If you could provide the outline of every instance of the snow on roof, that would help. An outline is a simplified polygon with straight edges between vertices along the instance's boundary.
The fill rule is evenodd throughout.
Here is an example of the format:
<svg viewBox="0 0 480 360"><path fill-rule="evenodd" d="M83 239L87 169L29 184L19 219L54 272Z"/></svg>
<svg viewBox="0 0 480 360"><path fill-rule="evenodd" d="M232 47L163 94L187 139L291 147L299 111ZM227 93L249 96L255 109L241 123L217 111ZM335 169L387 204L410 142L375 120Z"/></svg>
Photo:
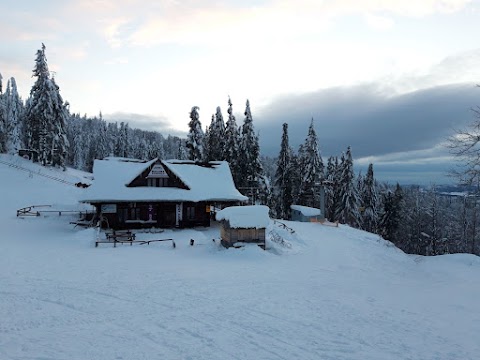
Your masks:
<svg viewBox="0 0 480 360"><path fill-rule="evenodd" d="M202 166L191 161L168 160L161 161L162 165L172 171L189 189L184 189L172 187L126 187L144 171L155 163L160 161L156 159L146 162L131 161L133 159L113 158L109 158L102 160L95 160L93 169L94 179L93 184L85 190L84 195L80 201L85 202L131 201L190 201L194 202L205 201L243 201L248 200L235 187L227 161L213 162Z"/></svg>
<svg viewBox="0 0 480 360"><path fill-rule="evenodd" d="M231 228L257 228L255 229L266 228L268 225L270 220L269 215L269 207L262 205L255 205L251 206L236 206L228 207L220 211L216 215L216 220L219 221L223 220L228 221Z"/></svg>
<svg viewBox="0 0 480 360"><path fill-rule="evenodd" d="M298 205L291 205L291 209L294 210L296 210L300 212L305 216L320 216L321 214L321 210L317 208L310 207Z"/></svg>
<svg viewBox="0 0 480 360"><path fill-rule="evenodd" d="M134 159L115 157L108 157L102 160L95 160L93 169L94 179L106 180L110 183L117 182L127 185L131 183L141 172L159 160L156 158L147 162Z"/></svg>

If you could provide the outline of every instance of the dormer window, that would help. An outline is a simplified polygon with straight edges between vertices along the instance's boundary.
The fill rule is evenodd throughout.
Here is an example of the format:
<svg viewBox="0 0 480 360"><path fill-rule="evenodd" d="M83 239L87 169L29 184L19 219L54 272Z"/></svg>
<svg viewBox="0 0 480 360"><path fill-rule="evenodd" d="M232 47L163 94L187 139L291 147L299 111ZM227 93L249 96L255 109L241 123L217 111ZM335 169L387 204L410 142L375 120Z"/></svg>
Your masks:
<svg viewBox="0 0 480 360"><path fill-rule="evenodd" d="M155 164L150 172L147 176L147 186L150 187L168 187L169 185L169 177L161 163L156 163L158 164Z"/></svg>
<svg viewBox="0 0 480 360"><path fill-rule="evenodd" d="M167 178L147 178L147 186L150 187L168 187L169 185L169 179Z"/></svg>

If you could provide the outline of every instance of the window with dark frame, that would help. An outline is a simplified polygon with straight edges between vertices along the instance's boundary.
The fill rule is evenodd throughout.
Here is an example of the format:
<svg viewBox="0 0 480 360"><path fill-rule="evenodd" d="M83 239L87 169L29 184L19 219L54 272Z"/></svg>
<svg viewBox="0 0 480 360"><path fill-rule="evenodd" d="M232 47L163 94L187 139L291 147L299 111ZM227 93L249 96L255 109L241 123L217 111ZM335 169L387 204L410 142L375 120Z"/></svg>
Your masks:
<svg viewBox="0 0 480 360"><path fill-rule="evenodd" d="M150 187L169 187L169 179L167 178L148 178L147 181L147 186Z"/></svg>

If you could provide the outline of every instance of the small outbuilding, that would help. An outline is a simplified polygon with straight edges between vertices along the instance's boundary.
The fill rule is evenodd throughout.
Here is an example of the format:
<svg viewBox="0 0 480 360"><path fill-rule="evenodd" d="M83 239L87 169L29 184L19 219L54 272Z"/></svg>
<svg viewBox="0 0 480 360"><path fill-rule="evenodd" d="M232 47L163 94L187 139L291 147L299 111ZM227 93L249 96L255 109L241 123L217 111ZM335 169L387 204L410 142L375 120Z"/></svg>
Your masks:
<svg viewBox="0 0 480 360"><path fill-rule="evenodd" d="M241 245L237 243L256 243L260 246L265 249L266 229L270 221L269 214L269 207L261 205L255 205L253 206L236 206L228 207L220 211L216 215L216 220L222 222L221 233L221 242L223 246L227 247Z"/></svg>
<svg viewBox="0 0 480 360"><path fill-rule="evenodd" d="M291 205L291 221L310 222L324 222L325 218L320 209L316 208L298 205Z"/></svg>

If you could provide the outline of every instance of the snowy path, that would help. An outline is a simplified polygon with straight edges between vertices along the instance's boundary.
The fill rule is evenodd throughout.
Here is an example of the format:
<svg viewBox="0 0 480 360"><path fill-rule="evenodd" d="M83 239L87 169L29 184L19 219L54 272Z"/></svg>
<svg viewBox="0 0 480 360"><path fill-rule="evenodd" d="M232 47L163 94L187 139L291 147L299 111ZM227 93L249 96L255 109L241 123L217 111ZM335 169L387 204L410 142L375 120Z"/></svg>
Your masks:
<svg viewBox="0 0 480 360"><path fill-rule="evenodd" d="M379 359L478 359L480 349L480 313L477 308L480 297L480 259L467 255L454 255L430 258L408 256L373 235L343 227L333 228L312 224L287 223L296 229L295 237L284 234L292 243L292 249L284 249L281 255L251 247L241 250L219 248L211 239L218 237L218 228L164 232L161 237L174 237L178 247L174 250L170 244L154 244L147 246L93 247L93 230L78 230L57 217L17 219L14 210L33 198L39 201L54 197L61 203L75 198L76 188L55 184L43 184L43 192L25 191L27 199L19 197L14 188L36 181L2 169L1 185L6 191L0 211L0 223L3 232L0 243L0 360L118 359ZM187 245L190 238L196 238L196 246ZM155 237L159 234L140 234Z"/></svg>

